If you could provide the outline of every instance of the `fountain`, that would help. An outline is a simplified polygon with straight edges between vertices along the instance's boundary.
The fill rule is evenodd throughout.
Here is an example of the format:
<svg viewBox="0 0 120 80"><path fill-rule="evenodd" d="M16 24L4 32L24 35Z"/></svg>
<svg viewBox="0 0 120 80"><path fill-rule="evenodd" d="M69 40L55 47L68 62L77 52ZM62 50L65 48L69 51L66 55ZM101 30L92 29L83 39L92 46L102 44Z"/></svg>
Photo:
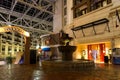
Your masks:
<svg viewBox="0 0 120 80"><path fill-rule="evenodd" d="M73 53L76 49L76 46L70 46L69 43L73 38L68 36L68 34L67 34L63 32L59 34L61 35L60 39L60 44L63 44L59 46L58 47L59 52L62 54L62 59L61 60L57 59L59 60L46 60L42 62L42 66L43 70L48 72L51 71L49 72L54 71L58 71L56 72L63 71L78 71L92 69L94 68L94 61L81 59L79 60L73 60L73 56L72 58L73 54Z"/></svg>

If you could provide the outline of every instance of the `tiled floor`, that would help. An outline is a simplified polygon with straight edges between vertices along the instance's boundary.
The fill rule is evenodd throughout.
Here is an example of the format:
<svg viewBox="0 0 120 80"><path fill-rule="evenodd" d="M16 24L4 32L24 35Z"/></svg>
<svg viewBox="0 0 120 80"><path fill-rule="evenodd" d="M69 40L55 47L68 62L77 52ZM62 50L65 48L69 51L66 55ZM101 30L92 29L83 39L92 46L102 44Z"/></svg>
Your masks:
<svg viewBox="0 0 120 80"><path fill-rule="evenodd" d="M61 72L47 72L47 73L42 70L43 69L38 66L40 65L35 64L37 65L13 65L9 66L9 65L0 66L0 80L120 80L120 65L104 64L96 64L96 66L94 70L85 71L75 72L63 72L65 71Z"/></svg>

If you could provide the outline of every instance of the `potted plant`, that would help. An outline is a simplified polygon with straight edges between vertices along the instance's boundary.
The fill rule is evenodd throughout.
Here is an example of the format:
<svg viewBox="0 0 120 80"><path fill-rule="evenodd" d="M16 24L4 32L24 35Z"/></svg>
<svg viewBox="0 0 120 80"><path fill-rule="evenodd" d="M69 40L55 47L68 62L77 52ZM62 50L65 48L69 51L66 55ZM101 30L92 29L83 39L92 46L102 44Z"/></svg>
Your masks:
<svg viewBox="0 0 120 80"><path fill-rule="evenodd" d="M8 64L12 64L12 57L11 56L7 56L6 59L6 63Z"/></svg>

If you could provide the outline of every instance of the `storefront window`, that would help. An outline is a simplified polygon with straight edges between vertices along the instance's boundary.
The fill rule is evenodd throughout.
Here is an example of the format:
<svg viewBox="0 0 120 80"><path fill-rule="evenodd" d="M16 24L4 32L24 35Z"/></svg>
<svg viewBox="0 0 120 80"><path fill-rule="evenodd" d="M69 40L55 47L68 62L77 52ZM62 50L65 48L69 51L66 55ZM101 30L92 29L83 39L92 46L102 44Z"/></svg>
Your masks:
<svg viewBox="0 0 120 80"><path fill-rule="evenodd" d="M75 10L75 17L77 17L83 15L87 13L87 8L82 9L81 11L79 7L78 9Z"/></svg>
<svg viewBox="0 0 120 80"><path fill-rule="evenodd" d="M101 7L103 7L112 2L110 1L112 0L91 0L90 4L91 2L91 11L97 9Z"/></svg>
<svg viewBox="0 0 120 80"><path fill-rule="evenodd" d="M73 10L74 10L74 18L78 17L85 14L91 11L98 9L98 8L101 8L101 7L107 6L108 4L110 4L112 1L111 0L86 0L86 2L85 1L83 2L83 0L74 0L74 6L73 6ZM80 3L82 3L81 5ZM87 4L90 3L90 4ZM89 2L90 1L90 2Z"/></svg>

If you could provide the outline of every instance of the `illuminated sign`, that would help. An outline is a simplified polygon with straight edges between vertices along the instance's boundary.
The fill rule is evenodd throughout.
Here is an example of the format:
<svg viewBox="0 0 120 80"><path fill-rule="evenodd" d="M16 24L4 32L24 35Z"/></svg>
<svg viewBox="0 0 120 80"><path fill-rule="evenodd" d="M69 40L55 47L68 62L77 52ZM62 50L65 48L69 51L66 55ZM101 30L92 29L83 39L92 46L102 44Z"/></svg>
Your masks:
<svg viewBox="0 0 120 80"><path fill-rule="evenodd" d="M6 26L4 27L0 27L0 32L8 32L15 31L27 37L31 36L30 35L30 34L21 28L14 26Z"/></svg>

